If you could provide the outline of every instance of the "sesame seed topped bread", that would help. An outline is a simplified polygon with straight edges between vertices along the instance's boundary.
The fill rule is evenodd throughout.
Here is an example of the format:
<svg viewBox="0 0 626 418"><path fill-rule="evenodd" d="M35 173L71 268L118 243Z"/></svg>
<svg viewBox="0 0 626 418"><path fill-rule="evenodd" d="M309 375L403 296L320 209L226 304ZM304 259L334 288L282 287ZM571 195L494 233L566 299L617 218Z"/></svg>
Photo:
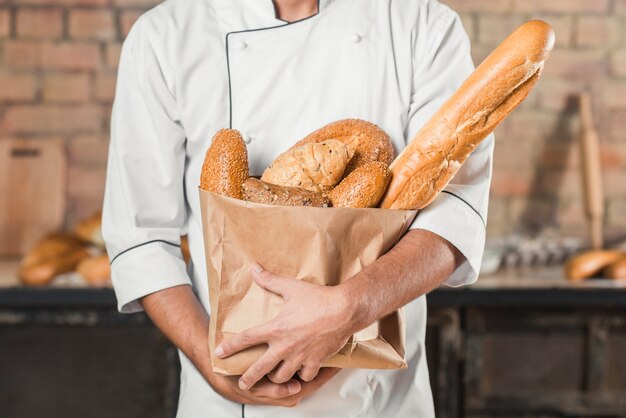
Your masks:
<svg viewBox="0 0 626 418"><path fill-rule="evenodd" d="M221 129L214 136L211 144L206 153L202 169L200 187L205 190L228 197L242 199L242 184L249 176L248 155L245 143L241 135L237 130L229 129Z"/></svg>

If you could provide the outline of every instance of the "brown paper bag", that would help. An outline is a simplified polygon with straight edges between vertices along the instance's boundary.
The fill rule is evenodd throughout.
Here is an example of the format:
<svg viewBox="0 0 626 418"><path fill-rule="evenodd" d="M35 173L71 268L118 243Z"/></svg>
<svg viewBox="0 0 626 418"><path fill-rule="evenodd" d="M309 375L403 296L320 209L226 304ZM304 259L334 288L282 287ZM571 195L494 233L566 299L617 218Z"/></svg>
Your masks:
<svg viewBox="0 0 626 418"><path fill-rule="evenodd" d="M225 197L200 189L201 205L211 310L209 344L214 372L228 375L241 375L266 350L266 346L252 347L225 359L216 358L213 353L216 345L235 334L275 318L282 307L282 298L262 289L253 282L249 272L249 265L255 261L268 270L278 275L325 285L336 285L348 279L389 250L407 230L417 211L372 209L294 207L258 204ZM340 351L323 365L346 368L398 369L406 367L404 356L405 331L402 311L397 311L354 335Z"/></svg>

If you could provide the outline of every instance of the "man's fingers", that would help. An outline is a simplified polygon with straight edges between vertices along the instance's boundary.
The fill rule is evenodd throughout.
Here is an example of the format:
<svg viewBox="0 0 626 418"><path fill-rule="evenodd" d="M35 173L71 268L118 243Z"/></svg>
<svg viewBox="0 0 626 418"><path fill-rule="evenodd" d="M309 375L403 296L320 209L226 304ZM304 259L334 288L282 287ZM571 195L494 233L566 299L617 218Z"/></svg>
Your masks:
<svg viewBox="0 0 626 418"><path fill-rule="evenodd" d="M287 363L283 362L278 368L268 375L268 379L275 383L283 383L289 381L296 373L300 367L300 363Z"/></svg>
<svg viewBox="0 0 626 418"><path fill-rule="evenodd" d="M307 382L312 380L317 376L320 369L320 367L319 366L303 365L303 366L298 372L298 374L303 381Z"/></svg>
<svg viewBox="0 0 626 418"><path fill-rule="evenodd" d="M220 358L224 358L250 347L258 345L267 342L269 332L271 331L271 323L267 323L249 329L234 335L229 339L218 345L215 350L215 355Z"/></svg>
<svg viewBox="0 0 626 418"><path fill-rule="evenodd" d="M239 379L239 387L243 390L247 390L260 380L267 374L274 369L281 360L281 358L273 353L271 349L265 352L255 363L253 363Z"/></svg>
<svg viewBox="0 0 626 418"><path fill-rule="evenodd" d="M253 263L250 267L253 279L258 285L264 289L280 296L285 297L291 288L294 282L299 282L294 279L283 278L265 270L257 263Z"/></svg>
<svg viewBox="0 0 626 418"><path fill-rule="evenodd" d="M282 399L296 394L300 391L302 387L300 382L294 379L281 384L274 383L266 379L262 379L250 388L250 392L256 397L264 397L274 399Z"/></svg>
<svg viewBox="0 0 626 418"><path fill-rule="evenodd" d="M321 367L317 375L313 380L306 382L302 384L301 394L307 394L317 389L325 384L342 369L339 368Z"/></svg>

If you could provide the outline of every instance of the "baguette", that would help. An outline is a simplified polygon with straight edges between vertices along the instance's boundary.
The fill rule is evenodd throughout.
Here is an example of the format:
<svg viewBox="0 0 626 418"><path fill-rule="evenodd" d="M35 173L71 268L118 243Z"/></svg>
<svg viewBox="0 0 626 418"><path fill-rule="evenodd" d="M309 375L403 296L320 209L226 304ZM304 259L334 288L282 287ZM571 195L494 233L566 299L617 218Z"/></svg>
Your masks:
<svg viewBox="0 0 626 418"><path fill-rule="evenodd" d="M550 25L543 21L533 20L522 25L500 44L468 78L424 126L391 165L392 178L380 207L394 209L421 209L433 201L436 196L450 181L470 154L482 140L492 132L505 117L523 101L538 80L555 40L554 33Z"/></svg>
<svg viewBox="0 0 626 418"><path fill-rule="evenodd" d="M603 270L603 275L610 279L617 279L622 280L626 279L626 252L623 257L611 264Z"/></svg>
<svg viewBox="0 0 626 418"><path fill-rule="evenodd" d="M572 281L579 281L594 276L606 267L625 257L626 255L623 251L617 250L590 250L577 255L572 258L566 263L565 268L566 277Z"/></svg>
<svg viewBox="0 0 626 418"><path fill-rule="evenodd" d="M206 152L201 175L200 187L205 190L228 197L242 199L242 185L249 175L248 156L245 143L241 135L237 130L229 129L221 129L214 136L211 144Z"/></svg>
<svg viewBox="0 0 626 418"><path fill-rule="evenodd" d="M391 174L386 164L382 162L374 161L359 166L341 181L328 195L334 207L367 208L375 207L381 198L391 178Z"/></svg>
<svg viewBox="0 0 626 418"><path fill-rule="evenodd" d="M314 192L299 188L280 186L269 183L250 177L244 183L242 187L243 200L257 203L290 206L303 206L326 207L330 206L330 200L319 192Z"/></svg>
<svg viewBox="0 0 626 418"><path fill-rule="evenodd" d="M354 154L345 169L344 176L348 175L358 167L370 162L378 161L388 165L392 162L395 154L394 147L388 134L375 124L364 120L356 119L345 119L330 123L311 133L294 145L296 147L313 142L320 142L332 139L340 141L347 145L351 144L355 150Z"/></svg>

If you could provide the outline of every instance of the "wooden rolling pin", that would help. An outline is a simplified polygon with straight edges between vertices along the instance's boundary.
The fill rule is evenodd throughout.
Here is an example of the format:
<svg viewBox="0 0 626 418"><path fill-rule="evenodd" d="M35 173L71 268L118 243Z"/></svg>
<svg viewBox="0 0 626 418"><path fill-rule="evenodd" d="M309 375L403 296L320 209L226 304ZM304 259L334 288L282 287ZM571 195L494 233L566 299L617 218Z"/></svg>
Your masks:
<svg viewBox="0 0 626 418"><path fill-rule="evenodd" d="M602 249L603 243L604 194L603 193L601 167L598 135L594 126L591 108L591 101L588 93L582 92L579 98L581 121L580 148L581 161L583 181L583 190L586 214L589 221L590 235L591 245L593 249Z"/></svg>

